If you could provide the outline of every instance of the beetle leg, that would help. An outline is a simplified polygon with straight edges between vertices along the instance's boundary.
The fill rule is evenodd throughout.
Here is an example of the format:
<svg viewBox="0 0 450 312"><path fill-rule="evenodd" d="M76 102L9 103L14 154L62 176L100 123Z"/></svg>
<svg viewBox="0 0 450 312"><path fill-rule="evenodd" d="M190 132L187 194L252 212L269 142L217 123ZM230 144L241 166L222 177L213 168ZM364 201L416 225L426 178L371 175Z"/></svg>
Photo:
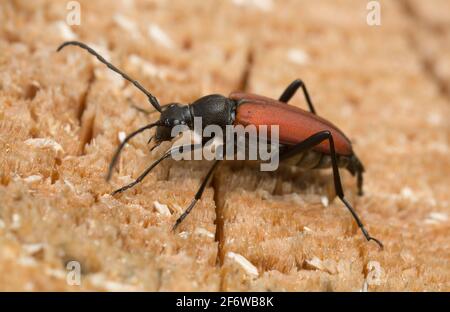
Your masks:
<svg viewBox="0 0 450 312"><path fill-rule="evenodd" d="M197 202L201 197L203 193L210 178L217 167L218 163L219 164L220 160L215 160L214 163L210 169L205 177L193 199L188 207L180 216L176 221L172 228L173 232L177 227L187 216L191 211Z"/></svg>
<svg viewBox="0 0 450 312"><path fill-rule="evenodd" d="M311 100L309 94L305 85L303 81L299 79L296 79L288 86L280 97L279 100L281 102L287 103L293 96L297 90L301 87L303 91L306 101L309 107L310 112L314 114L316 114L316 112Z"/></svg>
<svg viewBox="0 0 450 312"><path fill-rule="evenodd" d="M280 155L280 160L288 158L306 150L308 150L326 140L330 141L329 142L330 148L330 154L332 162L332 166L335 190L337 195L340 199L345 205L352 215L362 232L365 237L368 241L372 240L376 242L382 249L384 245L377 239L369 235L362 222L356 212L350 204L345 198L341 182L338 166L337 158L335 150L333 137L330 131L327 130L316 133L291 148L284 153Z"/></svg>
<svg viewBox="0 0 450 312"><path fill-rule="evenodd" d="M189 147L195 149L203 146L200 144L191 144L189 145L185 145L179 146L172 148L168 151L162 156L151 164L136 180L131 183L120 188L111 193L111 195L115 195L116 194L121 193L130 188L141 182L151 171L153 168L157 166L160 162L169 157L170 157L177 148L179 152L181 152L187 147Z"/></svg>
<svg viewBox="0 0 450 312"><path fill-rule="evenodd" d="M128 99L128 101L131 107L137 111L144 114L149 115L152 113L152 112L146 109L142 108L137 105L130 99Z"/></svg>
<svg viewBox="0 0 450 312"><path fill-rule="evenodd" d="M347 166L347 168L352 175L356 175L357 179L358 195L361 196L363 195L363 174L365 170L364 167L361 162L356 155L352 155L349 162Z"/></svg>
<svg viewBox="0 0 450 312"><path fill-rule="evenodd" d="M112 175L112 172L116 163L117 163L119 156L122 150L130 139L142 132L148 129L150 129L156 126L158 126L158 123L152 123L138 129L128 135L120 144L117 148L114 154L109 166L108 171L106 178L107 181L109 181Z"/></svg>

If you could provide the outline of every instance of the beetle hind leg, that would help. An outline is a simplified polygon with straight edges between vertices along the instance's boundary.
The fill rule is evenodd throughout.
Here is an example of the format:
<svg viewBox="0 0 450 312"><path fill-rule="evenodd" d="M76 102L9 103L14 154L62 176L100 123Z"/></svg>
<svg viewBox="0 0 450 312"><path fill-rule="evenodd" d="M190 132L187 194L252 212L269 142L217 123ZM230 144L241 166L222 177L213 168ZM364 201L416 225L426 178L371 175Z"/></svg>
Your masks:
<svg viewBox="0 0 450 312"><path fill-rule="evenodd" d="M383 249L383 244L377 239L371 236L365 228L357 213L345 197L344 194L341 182L338 165L338 158L336 154L333 137L330 131L325 130L316 133L312 135L305 140L299 143L280 155L280 160L292 157L299 153L303 152L310 149L324 141L328 140L330 148L330 154L332 162L333 177L336 194L350 212L368 242L372 240L378 244L381 249ZM362 183L362 172L364 169L362 165L354 155L355 173L358 173L358 183Z"/></svg>
<svg viewBox="0 0 450 312"><path fill-rule="evenodd" d="M352 155L348 164L346 168L348 169L350 173L354 176L356 175L358 192L358 195L361 196L364 194L363 191L363 174L365 170L364 167L361 162L356 155Z"/></svg>

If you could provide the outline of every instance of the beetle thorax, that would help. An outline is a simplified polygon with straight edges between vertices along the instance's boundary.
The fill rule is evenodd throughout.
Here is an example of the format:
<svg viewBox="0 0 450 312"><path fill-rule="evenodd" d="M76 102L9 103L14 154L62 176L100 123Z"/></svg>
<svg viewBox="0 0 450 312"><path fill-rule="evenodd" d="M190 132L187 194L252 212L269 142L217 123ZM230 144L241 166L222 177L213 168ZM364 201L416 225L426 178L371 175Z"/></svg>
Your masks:
<svg viewBox="0 0 450 312"><path fill-rule="evenodd" d="M214 94L212 95L205 96L197 100L190 105L191 110L194 117L199 117L202 119L202 123L203 127L210 125L217 125L221 127L233 124L236 105L235 101L221 95Z"/></svg>

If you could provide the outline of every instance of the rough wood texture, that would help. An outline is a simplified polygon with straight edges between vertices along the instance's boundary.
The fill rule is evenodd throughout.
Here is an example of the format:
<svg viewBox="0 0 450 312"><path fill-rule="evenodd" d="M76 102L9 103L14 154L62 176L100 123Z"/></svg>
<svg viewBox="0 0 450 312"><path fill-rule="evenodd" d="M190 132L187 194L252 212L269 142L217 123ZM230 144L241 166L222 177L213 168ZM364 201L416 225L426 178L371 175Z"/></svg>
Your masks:
<svg viewBox="0 0 450 312"><path fill-rule="evenodd" d="M1 1L0 7L0 290L333 290L442 290L450 291L449 150L450 21L448 1L381 1L381 26L366 25L366 1L268 1L81 1L81 26L67 26L65 1ZM149 154L144 134L127 146L110 185L103 178L120 132L128 132L158 117L156 113L146 117L131 107L129 99L147 109L146 98L84 51L69 47L58 54L54 51L61 42L73 39L87 42L150 89L163 102L189 102L205 94L245 90L276 98L295 77L305 80L319 114L342 128L354 142L354 147L367 168L364 198L356 196L355 181L344 172L344 189L370 231L386 244L383 252L374 244L365 242L349 213L333 196L330 171L310 173L285 170L266 174L240 163L222 165L202 199L175 235L169 229L190 201L209 166L208 162L165 162L139 186L114 199L108 193L137 176L167 145ZM81 264L81 286L68 285L66 264L73 259ZM155 201L168 206L169 215L155 209ZM297 94L291 104L305 107L301 94Z"/></svg>

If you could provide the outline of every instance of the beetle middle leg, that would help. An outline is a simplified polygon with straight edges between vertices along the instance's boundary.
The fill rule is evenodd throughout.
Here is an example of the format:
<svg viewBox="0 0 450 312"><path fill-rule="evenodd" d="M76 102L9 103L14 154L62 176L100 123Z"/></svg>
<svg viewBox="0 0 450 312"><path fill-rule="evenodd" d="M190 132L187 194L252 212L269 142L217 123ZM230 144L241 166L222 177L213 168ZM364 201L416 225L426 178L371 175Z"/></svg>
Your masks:
<svg viewBox="0 0 450 312"><path fill-rule="evenodd" d="M365 237L368 241L372 240L376 242L382 249L384 245L377 239L369 235L362 222L356 212L347 200L344 195L340 177L336 153L334 143L333 137L330 131L326 130L312 135L305 140L299 143L280 155L280 160L282 160L293 156L301 152L308 150L326 140L330 141L329 142L330 148L330 154L332 162L332 166L335 190L338 197L345 205L352 215L362 232Z"/></svg>
<svg viewBox="0 0 450 312"><path fill-rule="evenodd" d="M210 169L205 177L193 199L188 207L180 216L176 221L172 228L173 232L181 222L185 219L202 195L210 178L219 164L220 160L215 160L214 163Z"/></svg>
<svg viewBox="0 0 450 312"><path fill-rule="evenodd" d="M301 87L303 92L310 111L311 113L316 114L316 112L304 82L300 79L296 79L288 86L279 98L279 101L282 102L286 103L291 99L298 89L299 88Z"/></svg>

